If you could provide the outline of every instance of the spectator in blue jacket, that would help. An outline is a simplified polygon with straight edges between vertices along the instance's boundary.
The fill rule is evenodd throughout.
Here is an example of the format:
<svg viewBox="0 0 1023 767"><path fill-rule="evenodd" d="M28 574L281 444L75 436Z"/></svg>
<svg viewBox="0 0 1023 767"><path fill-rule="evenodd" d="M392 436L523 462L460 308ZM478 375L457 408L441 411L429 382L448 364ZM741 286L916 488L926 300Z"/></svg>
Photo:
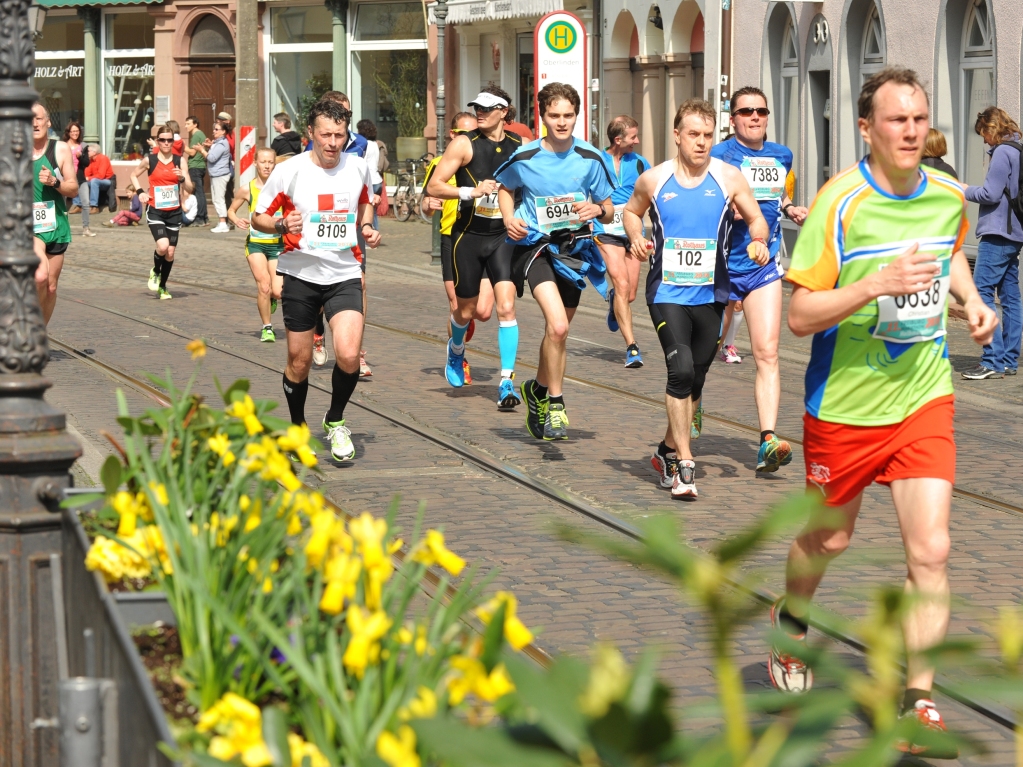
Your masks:
<svg viewBox="0 0 1023 767"><path fill-rule="evenodd" d="M1009 198L1018 194L1021 166L1020 127L1003 109L990 107L978 114L975 130L989 147L990 162L984 184L980 186L965 186L966 199L980 204L976 233L979 240L974 279L981 297L990 308L995 309L996 292L1002 308L1001 333L996 330L991 344L984 347L980 365L963 373L963 377L975 380L1016 375L1023 337L1023 308L1019 280L1019 263L1023 239L1023 224L1010 209Z"/></svg>
<svg viewBox="0 0 1023 767"><path fill-rule="evenodd" d="M210 231L214 233L222 233L230 231L227 221L227 207L224 198L228 183L233 174L231 151L227 138L228 128L227 124L219 120L214 123L212 132L213 138L207 153L207 166L211 181L211 195L220 223Z"/></svg>

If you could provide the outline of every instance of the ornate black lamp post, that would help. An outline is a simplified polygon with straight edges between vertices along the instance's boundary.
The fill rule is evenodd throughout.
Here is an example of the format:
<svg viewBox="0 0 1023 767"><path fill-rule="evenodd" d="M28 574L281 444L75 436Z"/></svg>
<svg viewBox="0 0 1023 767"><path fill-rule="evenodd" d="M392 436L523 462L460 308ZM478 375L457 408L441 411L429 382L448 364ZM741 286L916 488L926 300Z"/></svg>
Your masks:
<svg viewBox="0 0 1023 767"><path fill-rule="evenodd" d="M61 520L56 512L62 489L69 484L68 469L81 452L77 442L65 432L65 415L43 401L43 393L51 384L39 375L48 360L47 336L33 278L38 261L33 251L32 210L33 196L33 169L32 106L37 95L28 82L34 66L33 38L28 19L29 0L0 0L0 748L8 753L8 765L57 765L59 733L51 729L32 729L31 722L58 715L58 681L56 631L50 555L61 553Z"/></svg>
<svg viewBox="0 0 1023 767"><path fill-rule="evenodd" d="M446 0L437 0L434 10L437 30L437 69L436 114L436 152L438 156L443 152L446 135L445 78L445 29L448 12ZM442 211L435 211L433 219L433 245L431 265L441 265L440 251L441 245L440 224Z"/></svg>

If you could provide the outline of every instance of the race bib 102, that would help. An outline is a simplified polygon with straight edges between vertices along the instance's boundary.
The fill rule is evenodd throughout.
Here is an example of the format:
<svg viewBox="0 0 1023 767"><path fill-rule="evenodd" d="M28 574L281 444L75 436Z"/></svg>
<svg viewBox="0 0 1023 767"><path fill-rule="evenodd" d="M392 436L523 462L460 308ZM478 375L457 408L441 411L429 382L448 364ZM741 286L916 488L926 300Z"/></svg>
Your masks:
<svg viewBox="0 0 1023 767"><path fill-rule="evenodd" d="M946 334L945 320L947 299L950 291L950 254L946 253L936 257L936 262L940 269L930 288L907 295L895 296L882 296L877 299L878 309L878 320L872 337L898 343L912 343L930 341Z"/></svg>
<svg viewBox="0 0 1023 767"><path fill-rule="evenodd" d="M586 201L586 196L579 192L558 196L534 197L538 227L541 232L547 234L560 229L571 229L578 228L581 223L580 216L572 210L573 205Z"/></svg>
<svg viewBox="0 0 1023 767"><path fill-rule="evenodd" d="M34 234L41 234L55 231L56 227L56 214L54 201L49 200L33 203L33 230Z"/></svg>
<svg viewBox="0 0 1023 767"><path fill-rule="evenodd" d="M662 256L662 279L664 283L679 286L701 286L714 284L717 250L717 239L697 239L665 238Z"/></svg>
<svg viewBox="0 0 1023 767"><path fill-rule="evenodd" d="M178 189L178 185L169 185L167 186L154 186L153 191L154 197L153 201L154 207L158 210L175 209L180 207Z"/></svg>
<svg viewBox="0 0 1023 767"><path fill-rule="evenodd" d="M348 250L357 244L356 213L315 212L310 214L303 225L303 237L305 241L305 248L315 250L330 250L335 251Z"/></svg>
<svg viewBox="0 0 1023 767"><path fill-rule="evenodd" d="M786 172L782 163L775 158L761 157L745 157L740 167L742 174L749 185L756 200L777 200L783 196L785 189Z"/></svg>

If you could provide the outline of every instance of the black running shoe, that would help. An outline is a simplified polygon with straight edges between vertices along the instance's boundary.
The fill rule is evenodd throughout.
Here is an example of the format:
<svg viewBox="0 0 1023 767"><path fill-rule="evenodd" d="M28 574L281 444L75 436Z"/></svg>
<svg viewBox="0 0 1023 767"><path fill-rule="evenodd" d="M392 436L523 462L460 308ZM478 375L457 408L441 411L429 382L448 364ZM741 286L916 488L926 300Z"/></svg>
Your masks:
<svg viewBox="0 0 1023 767"><path fill-rule="evenodd" d="M543 439L548 441L557 440L567 440L569 422L564 403L551 403L547 405L543 433Z"/></svg>
<svg viewBox="0 0 1023 767"><path fill-rule="evenodd" d="M975 368L965 371L961 374L963 378L970 380L999 379L1003 378L1004 374L978 364Z"/></svg>
<svg viewBox="0 0 1023 767"><path fill-rule="evenodd" d="M544 435L544 426L547 414L548 398L540 399L534 393L535 379L530 379L523 382L520 388L523 400L526 404L526 424L527 430L531 436L537 439L542 439Z"/></svg>

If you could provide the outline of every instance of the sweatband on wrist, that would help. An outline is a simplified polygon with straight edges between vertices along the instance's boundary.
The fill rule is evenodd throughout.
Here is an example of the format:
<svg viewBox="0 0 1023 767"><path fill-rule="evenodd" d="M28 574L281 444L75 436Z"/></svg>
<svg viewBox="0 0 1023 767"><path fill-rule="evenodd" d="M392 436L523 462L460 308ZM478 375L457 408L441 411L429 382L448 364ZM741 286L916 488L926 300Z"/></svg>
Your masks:
<svg viewBox="0 0 1023 767"><path fill-rule="evenodd" d="M462 201L469 201L472 197L473 187L464 186L459 188L459 199Z"/></svg>

